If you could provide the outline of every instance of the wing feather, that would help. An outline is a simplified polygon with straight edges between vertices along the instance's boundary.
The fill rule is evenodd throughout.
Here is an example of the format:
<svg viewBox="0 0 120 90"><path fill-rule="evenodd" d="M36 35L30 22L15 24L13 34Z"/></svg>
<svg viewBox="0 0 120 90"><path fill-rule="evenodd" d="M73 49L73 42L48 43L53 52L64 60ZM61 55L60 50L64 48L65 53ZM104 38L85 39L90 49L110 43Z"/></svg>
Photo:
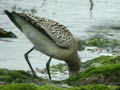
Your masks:
<svg viewBox="0 0 120 90"><path fill-rule="evenodd" d="M63 25L55 21L49 19L38 17L28 14L19 13L13 12L13 13L18 15L29 23L33 26L37 28L39 31L43 33L50 38L58 45L61 47L65 48L69 48L73 43L74 42L74 38L73 36L67 28Z"/></svg>

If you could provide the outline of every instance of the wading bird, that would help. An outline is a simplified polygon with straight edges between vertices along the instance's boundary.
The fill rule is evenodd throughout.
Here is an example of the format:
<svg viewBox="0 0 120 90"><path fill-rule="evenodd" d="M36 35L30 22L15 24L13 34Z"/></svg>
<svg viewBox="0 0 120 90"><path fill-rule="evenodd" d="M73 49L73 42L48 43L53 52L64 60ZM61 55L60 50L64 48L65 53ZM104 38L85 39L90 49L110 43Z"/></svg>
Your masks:
<svg viewBox="0 0 120 90"><path fill-rule="evenodd" d="M52 58L55 58L66 62L68 66L69 72L69 76L72 76L78 73L80 69L80 60L77 52L78 44L76 40L73 36L65 26L55 21L49 19L38 17L28 14L14 12L10 12L6 10L5 11L5 12L12 22L25 34L28 39L32 42L33 46L29 51L24 54L25 58L31 70L34 77L37 77L36 73L34 71L28 58L28 54L35 49L45 54L50 57L50 58L46 64L46 67L49 77L50 80L51 78L49 65Z"/></svg>

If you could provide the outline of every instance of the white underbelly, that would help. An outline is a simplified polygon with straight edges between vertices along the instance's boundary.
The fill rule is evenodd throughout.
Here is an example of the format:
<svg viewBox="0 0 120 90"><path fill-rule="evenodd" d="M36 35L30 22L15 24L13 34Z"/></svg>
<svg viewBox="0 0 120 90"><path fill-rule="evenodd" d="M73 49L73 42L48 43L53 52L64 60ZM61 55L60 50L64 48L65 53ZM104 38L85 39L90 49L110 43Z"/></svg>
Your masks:
<svg viewBox="0 0 120 90"><path fill-rule="evenodd" d="M70 52L70 51L66 49L66 50L60 47L53 41L38 31L34 30L35 31L31 31L33 32L27 36L28 38L33 44L36 50L37 50L49 56L53 56L55 58L60 59L64 59L66 56L67 58L67 56Z"/></svg>
<svg viewBox="0 0 120 90"><path fill-rule="evenodd" d="M59 52L59 48L60 50L59 46L56 45L55 42L54 42L42 33L34 28L30 28L28 32L28 30L24 30L23 29L24 33L33 44L35 48L36 49L49 56L54 55Z"/></svg>

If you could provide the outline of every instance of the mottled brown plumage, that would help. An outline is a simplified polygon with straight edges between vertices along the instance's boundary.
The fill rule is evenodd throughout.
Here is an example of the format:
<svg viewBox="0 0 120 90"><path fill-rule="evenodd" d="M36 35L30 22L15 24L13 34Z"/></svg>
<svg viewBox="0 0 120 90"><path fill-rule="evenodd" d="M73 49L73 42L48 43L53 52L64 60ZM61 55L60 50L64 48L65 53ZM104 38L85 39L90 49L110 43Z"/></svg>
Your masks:
<svg viewBox="0 0 120 90"><path fill-rule="evenodd" d="M45 33L49 35L51 39L52 38L56 43L56 44L60 46L65 48L69 48L71 45L72 44L73 44L75 40L74 40L73 36L65 26L59 23L52 20L40 17L37 17L30 14L26 14L20 13L19 15L27 21L32 24L38 28L40 28L44 29Z"/></svg>

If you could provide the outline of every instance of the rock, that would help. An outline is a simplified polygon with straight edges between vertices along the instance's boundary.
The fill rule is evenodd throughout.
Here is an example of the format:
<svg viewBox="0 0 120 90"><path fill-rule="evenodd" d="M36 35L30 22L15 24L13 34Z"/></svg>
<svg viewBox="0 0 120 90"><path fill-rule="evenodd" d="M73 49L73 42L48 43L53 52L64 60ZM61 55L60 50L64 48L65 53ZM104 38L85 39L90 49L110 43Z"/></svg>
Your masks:
<svg viewBox="0 0 120 90"><path fill-rule="evenodd" d="M10 85L2 85L0 86L0 90L38 90L36 86L32 84L12 84Z"/></svg>
<svg viewBox="0 0 120 90"><path fill-rule="evenodd" d="M0 90L120 90L120 86L112 86L108 85L110 86L104 85L91 85L76 87L68 88L64 87L66 88L63 87L55 86L44 85L40 86L32 84L27 84L23 83L25 84L12 84L4 85L0 85Z"/></svg>
<svg viewBox="0 0 120 90"><path fill-rule="evenodd" d="M0 82L2 83L6 83L4 84L9 83L32 83L32 82L36 83L36 78L33 78L33 76L27 72L20 70L12 70L4 69L0 68ZM38 81L41 81L41 78L37 78Z"/></svg>
<svg viewBox="0 0 120 90"><path fill-rule="evenodd" d="M113 64L120 63L120 56L103 56L105 55L98 57L91 60L85 61L87 62L82 62L81 67L81 68L85 68L85 69L97 67L109 64Z"/></svg>
<svg viewBox="0 0 120 90"><path fill-rule="evenodd" d="M120 85L120 76L119 78L120 74L120 56L102 56L95 58L91 60L85 61L87 62L82 62L81 65L81 72L77 75L68 79L61 81L57 81L57 83L64 83L69 85L70 86L76 86L78 87L82 85L95 85L93 84L97 85L100 84L115 85L117 86ZM55 72L59 72L59 74L63 73L65 77L65 72L68 71L67 65L65 64L59 64L57 65L51 66L51 73L53 76Z"/></svg>
<svg viewBox="0 0 120 90"><path fill-rule="evenodd" d="M0 28L0 37L3 38L17 38L17 36L11 32L8 32L6 31L2 28Z"/></svg>
<svg viewBox="0 0 120 90"><path fill-rule="evenodd" d="M120 74L120 57L118 56L101 56L97 58L86 62L84 63L82 63L81 67L85 68L85 70L80 72L79 74L66 80L66 83L68 83L68 85L76 86L87 85L105 84L106 85L115 85L119 86L120 84L120 76L119 78ZM95 63L100 64L99 66L98 64L96 68L96 65L92 65Z"/></svg>
<svg viewBox="0 0 120 90"><path fill-rule="evenodd" d="M36 86L30 84L30 87L37 88L39 89L33 89L36 90L49 90L51 88L57 90L90 90L94 90L95 87L95 90L120 90L120 86L119 88L120 82L120 56L100 56L100 57L87 61L81 64L81 67L84 68L86 68L78 74L73 77L70 78L65 80L59 81L44 79L40 78L41 79L34 79L31 74L30 74L27 72L19 70L12 70L4 69L0 69L0 81L2 85L1 84L0 89L1 90L1 88L4 88L4 90L13 90L13 89L12 87L18 88L26 88L28 86L29 88L29 85L27 84L13 84L14 83L35 83L36 85L36 81L39 82ZM64 64L60 64L57 66L52 66L51 68L53 72L56 72L56 68L60 73L61 71L61 67L64 67ZM68 84L68 85L76 87L77 88L68 87L70 88L62 86L64 84ZM19 90L18 89L14 89L15 90ZM7 82L7 85L3 85L6 84ZM65 71L67 67L66 66ZM20 90L22 90L23 89L19 89ZM38 86L41 85L43 86ZM12 89L8 89L11 88L12 88ZM10 84L12 83L12 85ZM8 87L10 88L7 88Z"/></svg>

